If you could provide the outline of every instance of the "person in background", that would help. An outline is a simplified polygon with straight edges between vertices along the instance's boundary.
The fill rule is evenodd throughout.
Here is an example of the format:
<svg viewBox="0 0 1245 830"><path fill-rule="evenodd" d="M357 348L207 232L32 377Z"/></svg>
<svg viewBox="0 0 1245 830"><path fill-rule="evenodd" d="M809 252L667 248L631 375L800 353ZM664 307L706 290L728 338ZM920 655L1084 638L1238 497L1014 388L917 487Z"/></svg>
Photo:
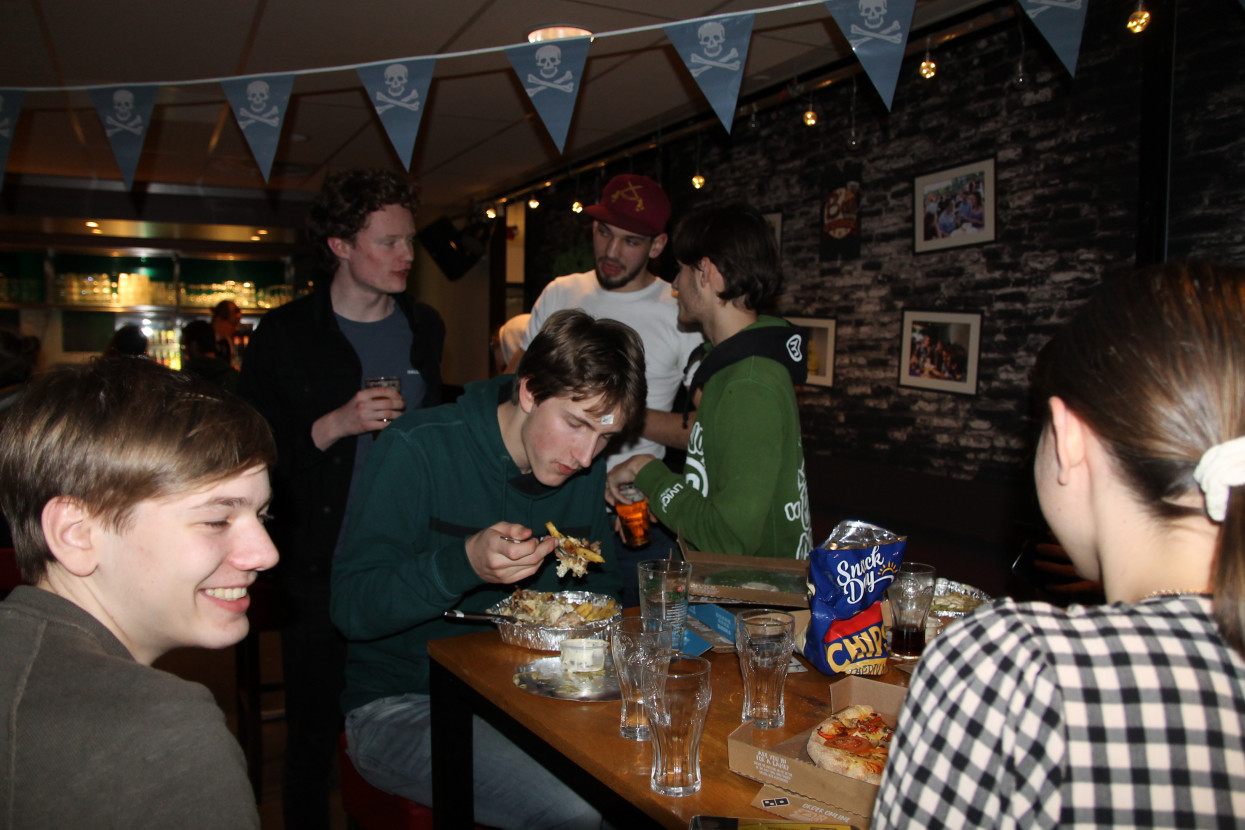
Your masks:
<svg viewBox="0 0 1245 830"><path fill-rule="evenodd" d="M182 329L181 346L183 352L181 366L182 370L196 374L232 392L236 392L238 379L240 374L229 362L218 357L216 353L217 343L214 329L208 321L197 320L189 323Z"/></svg>
<svg viewBox="0 0 1245 830"><path fill-rule="evenodd" d="M585 590L617 596L621 584L602 501L606 469L597 459L613 436L627 437L642 417L646 391L643 349L637 333L620 323L570 309L552 315L521 360L517 373L470 384L457 403L405 415L381 436L379 450L369 458L348 523L344 548L333 567L333 618L350 642L345 701L348 753L357 770L375 787L430 806L432 768L427 641L471 630L442 618L446 610L480 612L510 596L516 585L540 591ZM502 828L596 828L602 817L553 775L481 719L475 719L475 818L485 825ZM549 556L557 541L543 532L548 521L567 535L602 542L603 565L591 565L585 578L559 577Z"/></svg>
<svg viewBox="0 0 1245 830"><path fill-rule="evenodd" d="M0 741L0 813L7 828L189 829L260 827L241 750L209 690L150 667L153 661L172 649L189 646L225 649L247 634L248 589L259 571L275 566L278 556L263 526L269 497L268 467L276 460L272 437L262 418L243 402L199 379L147 361L112 357L40 373L0 426L0 507L12 528L19 565L26 585L15 588L0 606L0 685L5 724Z"/></svg>
<svg viewBox="0 0 1245 830"><path fill-rule="evenodd" d="M281 631L288 736L283 797L286 829L327 829L330 776L341 726L340 696L344 686L345 641L329 619L330 566L338 544L352 488L373 443L373 433L386 429L402 412L440 404L442 389L440 366L446 329L436 309L415 301L406 290L413 249L416 190L409 181L387 171L348 171L327 178L308 215L308 234L318 260L327 273L313 294L269 311L252 335L239 380L238 392L261 412L274 431L280 463L274 472L274 517L271 531L284 560L276 572L285 618ZM399 377L401 390L363 387L365 377Z"/></svg>
<svg viewBox="0 0 1245 830"><path fill-rule="evenodd" d="M1034 395L1042 410L1035 474L1041 512L1083 578L1101 582L1108 605L1068 607L1000 600L962 619L929 644L912 678L875 804L873 828L1087 827L1238 828L1245 819L1245 382L1245 269L1172 262L1109 281L1042 350L1033 373Z"/></svg>
<svg viewBox="0 0 1245 830"><path fill-rule="evenodd" d="M500 326L491 343L495 362L496 373L503 373L520 347L530 318L530 314L524 313L513 316Z"/></svg>
<svg viewBox="0 0 1245 830"><path fill-rule="evenodd" d="M147 357L148 338L140 326L133 324L126 324L116 330L103 351L104 357L117 356Z"/></svg>
<svg viewBox="0 0 1245 830"><path fill-rule="evenodd" d="M215 332L216 342L215 352L217 357L232 365L233 359L233 338L241 326L242 313L239 307L232 301L224 300L217 304L212 310L211 324Z"/></svg>
<svg viewBox="0 0 1245 830"><path fill-rule="evenodd" d="M523 344L525 349L551 314L561 309L578 308L598 318L618 320L633 328L643 340L647 370L648 400L642 431L628 445L611 447L607 457L607 469L639 452L663 459L667 447L685 449L690 427L681 413L671 412L683 381L689 355L703 343L702 334L679 327L678 310L670 284L648 271L650 260L659 256L668 244L666 229L672 210L666 193L656 181L643 175L623 174L608 180L599 202L584 209L593 220L591 227L596 270L557 278L547 285L533 306ZM675 540L655 526L649 548L635 551L620 547L619 554L624 576L624 603L637 604L636 564L643 559L667 555ZM520 349L509 365L512 371L522 353Z"/></svg>
<svg viewBox="0 0 1245 830"><path fill-rule="evenodd" d="M775 293L781 281L781 268L773 232L761 213L743 204L699 209L681 220L674 237L674 252L682 268L674 284L681 323L699 327L707 341L688 392L702 392L697 418L691 430L683 475L677 474L652 454L637 454L610 470L608 501L620 499L619 487L631 482L648 497L650 510L671 530L680 533L700 550L726 554L806 558L813 549L799 414L793 386L806 378L806 332L779 318L759 314L757 309Z"/></svg>
<svg viewBox="0 0 1245 830"><path fill-rule="evenodd" d="M37 336L25 336L5 328L0 328L0 413L4 412L18 400L34 370L41 343Z"/></svg>

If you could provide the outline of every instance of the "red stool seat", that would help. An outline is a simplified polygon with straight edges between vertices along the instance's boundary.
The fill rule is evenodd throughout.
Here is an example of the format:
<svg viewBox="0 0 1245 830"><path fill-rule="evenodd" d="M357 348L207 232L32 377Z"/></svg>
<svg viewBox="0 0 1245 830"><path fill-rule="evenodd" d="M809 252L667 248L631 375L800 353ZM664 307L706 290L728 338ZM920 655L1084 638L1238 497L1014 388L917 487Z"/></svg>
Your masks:
<svg viewBox="0 0 1245 830"><path fill-rule="evenodd" d="M339 758L341 770L341 782L342 804L349 818L362 830L433 830L432 810L428 807L385 792L374 787L363 778L354 767L346 751L346 736L343 732L339 739Z"/></svg>

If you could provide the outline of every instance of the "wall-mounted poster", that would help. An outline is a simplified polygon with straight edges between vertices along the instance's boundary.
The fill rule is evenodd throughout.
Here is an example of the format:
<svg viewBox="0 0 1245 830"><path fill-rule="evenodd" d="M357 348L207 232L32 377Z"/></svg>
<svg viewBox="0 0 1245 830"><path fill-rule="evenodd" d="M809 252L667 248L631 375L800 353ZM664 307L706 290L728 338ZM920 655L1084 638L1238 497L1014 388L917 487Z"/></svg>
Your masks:
<svg viewBox="0 0 1245 830"><path fill-rule="evenodd" d="M918 177L914 180L914 246L916 254L989 242L995 240L995 160L990 158Z"/></svg>
<svg viewBox="0 0 1245 830"><path fill-rule="evenodd" d="M861 195L861 165L857 163L847 163L830 167L825 174L825 195L821 204L820 241L820 261L854 260L860 258L860 233L859 214Z"/></svg>
<svg viewBox="0 0 1245 830"><path fill-rule="evenodd" d="M927 311L904 311L901 338L901 354L899 372L899 385L947 392L976 395L982 314L978 313Z"/></svg>
<svg viewBox="0 0 1245 830"><path fill-rule="evenodd" d="M763 217L773 231L777 249L781 261L782 247L782 220L783 216L781 212L763 213Z"/></svg>
<svg viewBox="0 0 1245 830"><path fill-rule="evenodd" d="M807 357L808 375L806 383L812 385L831 387L833 383L835 348L835 320L824 318L806 318L788 317L787 320L794 325L806 328L809 333L807 340Z"/></svg>

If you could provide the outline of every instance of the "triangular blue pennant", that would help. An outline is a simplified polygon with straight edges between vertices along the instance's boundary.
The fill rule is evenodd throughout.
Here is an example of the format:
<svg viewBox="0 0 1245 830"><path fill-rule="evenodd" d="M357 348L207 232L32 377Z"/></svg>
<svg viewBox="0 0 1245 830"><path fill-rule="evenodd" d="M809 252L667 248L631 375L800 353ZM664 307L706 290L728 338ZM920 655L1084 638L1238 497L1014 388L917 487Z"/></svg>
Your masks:
<svg viewBox="0 0 1245 830"><path fill-rule="evenodd" d="M266 183L269 177L293 85L294 75L290 74L255 76L225 80L221 83L235 117L246 138Z"/></svg>
<svg viewBox="0 0 1245 830"><path fill-rule="evenodd" d="M24 100L25 94L24 90L10 89L0 89L0 189L2 189L7 160Z"/></svg>
<svg viewBox="0 0 1245 830"><path fill-rule="evenodd" d="M754 14L749 13L664 26L667 36L728 132L731 130L747 57L754 18Z"/></svg>
<svg viewBox="0 0 1245 830"><path fill-rule="evenodd" d="M911 26L916 0L826 0L826 5L882 99L887 109L891 108Z"/></svg>
<svg viewBox="0 0 1245 830"><path fill-rule="evenodd" d="M155 84L135 86L117 86L91 89L89 92L110 143L127 188L132 187L136 169L151 122L151 117L158 88Z"/></svg>
<svg viewBox="0 0 1245 830"><path fill-rule="evenodd" d="M583 69L592 38L559 39L555 42L541 42L508 48L506 52L518 78L536 109L560 154L563 149L583 75Z"/></svg>
<svg viewBox="0 0 1245 830"><path fill-rule="evenodd" d="M1021 0L1021 5L1028 16L1054 50L1071 75L1075 74L1088 0Z"/></svg>
<svg viewBox="0 0 1245 830"><path fill-rule="evenodd" d="M427 94L435 64L435 59L418 59L356 67L359 77L395 149L402 160L406 169L410 168L413 149L422 116L426 108Z"/></svg>

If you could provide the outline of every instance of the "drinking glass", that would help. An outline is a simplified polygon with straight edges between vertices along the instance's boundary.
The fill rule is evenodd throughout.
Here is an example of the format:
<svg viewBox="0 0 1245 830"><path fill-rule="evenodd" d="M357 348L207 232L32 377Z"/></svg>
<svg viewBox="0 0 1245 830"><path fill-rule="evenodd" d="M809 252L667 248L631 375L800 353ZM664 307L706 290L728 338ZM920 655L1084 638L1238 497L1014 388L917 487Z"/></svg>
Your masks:
<svg viewBox="0 0 1245 830"><path fill-rule="evenodd" d="M669 658L659 657L643 666L642 676L644 705L649 721L653 756L650 784L655 793L670 796L684 796L696 793L702 785L699 760L701 738L711 698L710 664L703 658L669 652Z"/></svg>
<svg viewBox="0 0 1245 830"><path fill-rule="evenodd" d="M890 653L893 658L904 661L917 659L923 653L926 637L926 620L932 604L936 583L936 569L930 565L905 561L886 590L892 618L890 644Z"/></svg>
<svg viewBox="0 0 1245 830"><path fill-rule="evenodd" d="M401 386L401 377L391 376L366 377L363 381L363 388L390 388L396 391L400 394ZM380 430L373 430L372 435L373 439L378 437ZM381 421L387 423L392 420L387 418L382 418Z"/></svg>
<svg viewBox="0 0 1245 830"><path fill-rule="evenodd" d="M650 738L650 730L642 702L642 669L644 664L654 659L662 652L669 652L672 647L672 630L670 624L662 619L639 617L623 617L610 628L610 646L621 694L620 735L627 740L645 741Z"/></svg>
<svg viewBox="0 0 1245 830"><path fill-rule="evenodd" d="M759 609L741 612L736 618L736 648L743 678L744 702L741 720L751 721L757 729L770 729L781 727L785 721L785 707L783 693L787 672L794 646L794 617L791 613L770 609Z"/></svg>
<svg viewBox="0 0 1245 830"><path fill-rule="evenodd" d="M675 561L662 559L641 561L638 565L638 575L641 616L666 619L672 626L672 647L676 650L682 649L687 615L691 572L691 564L683 560Z"/></svg>

